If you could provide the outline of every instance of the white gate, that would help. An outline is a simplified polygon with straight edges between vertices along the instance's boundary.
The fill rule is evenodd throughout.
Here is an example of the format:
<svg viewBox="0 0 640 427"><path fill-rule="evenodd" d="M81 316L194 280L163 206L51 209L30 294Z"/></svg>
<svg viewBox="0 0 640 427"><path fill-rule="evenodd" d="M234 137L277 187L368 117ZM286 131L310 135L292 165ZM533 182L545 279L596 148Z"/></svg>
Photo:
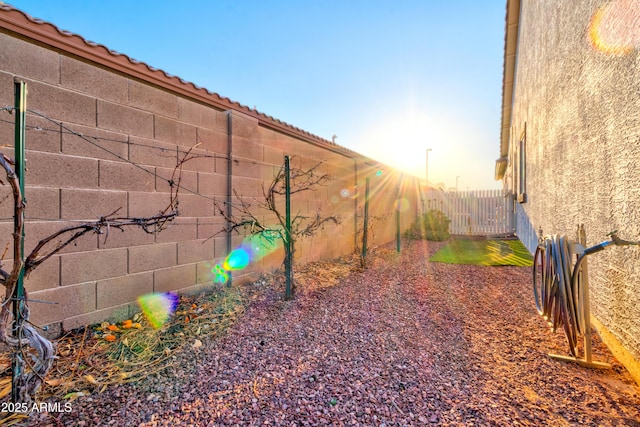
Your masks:
<svg viewBox="0 0 640 427"><path fill-rule="evenodd" d="M451 221L449 229L450 234L459 235L482 235L486 236L501 235L512 235L515 231L515 219L513 209L513 195L505 194L502 190L456 191L443 191L430 189L426 193L424 208L428 210L435 209L442 211Z"/></svg>
<svg viewBox="0 0 640 427"><path fill-rule="evenodd" d="M519 239L532 254L535 253L538 243L538 234L531 223L525 211L520 203L516 203L515 209L516 225L516 234Z"/></svg>

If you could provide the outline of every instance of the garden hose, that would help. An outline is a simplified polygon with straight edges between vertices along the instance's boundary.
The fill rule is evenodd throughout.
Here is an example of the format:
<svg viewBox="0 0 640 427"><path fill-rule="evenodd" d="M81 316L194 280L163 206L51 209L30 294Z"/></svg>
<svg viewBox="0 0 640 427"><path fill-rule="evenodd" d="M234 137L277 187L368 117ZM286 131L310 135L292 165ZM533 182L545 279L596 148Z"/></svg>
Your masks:
<svg viewBox="0 0 640 427"><path fill-rule="evenodd" d="M577 357L578 349L578 335L584 332L584 302L581 291L584 278L581 269L582 261L586 254L581 255L574 268L572 260L574 256L572 245L566 236L555 235L545 237L538 246L534 258L533 279L535 304L538 312L549 322L554 332L562 325L569 344L569 350L572 356Z"/></svg>
<svg viewBox="0 0 640 427"><path fill-rule="evenodd" d="M617 230L609 233L611 240L584 249L573 266L572 259L574 258L573 245L566 236L546 236L540 240L534 256L533 277L533 286L536 309L550 324L554 332L562 325L569 344L569 350L572 356L578 358L578 334L584 334L588 323L585 317L588 312L585 284L586 274L582 266L586 256L603 250L610 245L622 246L635 245L640 245L640 241L629 241L618 238Z"/></svg>

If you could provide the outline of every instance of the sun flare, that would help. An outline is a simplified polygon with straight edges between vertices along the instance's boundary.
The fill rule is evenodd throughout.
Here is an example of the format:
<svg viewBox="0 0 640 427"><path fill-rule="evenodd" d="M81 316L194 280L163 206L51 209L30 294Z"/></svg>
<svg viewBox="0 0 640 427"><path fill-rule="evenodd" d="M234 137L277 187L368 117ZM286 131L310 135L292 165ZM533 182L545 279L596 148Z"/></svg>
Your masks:
<svg viewBox="0 0 640 427"><path fill-rule="evenodd" d="M591 20L589 28L589 36L592 46L598 51L612 55L621 56L629 54L640 46L640 0L614 0L600 7L594 14Z"/></svg>

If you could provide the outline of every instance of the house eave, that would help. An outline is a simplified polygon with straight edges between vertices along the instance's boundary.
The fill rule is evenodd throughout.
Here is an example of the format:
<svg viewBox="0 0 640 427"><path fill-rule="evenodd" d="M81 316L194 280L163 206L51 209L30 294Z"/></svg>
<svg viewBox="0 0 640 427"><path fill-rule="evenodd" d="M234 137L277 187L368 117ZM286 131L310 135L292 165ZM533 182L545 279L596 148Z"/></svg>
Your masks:
<svg viewBox="0 0 640 427"><path fill-rule="evenodd" d="M521 0L507 0L507 4L505 30L505 41L503 71L502 100L500 140L500 157L496 162L496 170L495 179L499 180L503 178L506 171L506 164L502 165L503 161L508 158L508 153L510 129L512 116L513 98L515 80L516 58L518 41L520 9Z"/></svg>

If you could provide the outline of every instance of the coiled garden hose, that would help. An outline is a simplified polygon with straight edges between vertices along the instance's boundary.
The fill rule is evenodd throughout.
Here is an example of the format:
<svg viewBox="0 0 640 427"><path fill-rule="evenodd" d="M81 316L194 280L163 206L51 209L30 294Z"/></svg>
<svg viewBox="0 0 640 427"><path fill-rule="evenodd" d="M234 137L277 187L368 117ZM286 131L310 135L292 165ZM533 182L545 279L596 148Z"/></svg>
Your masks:
<svg viewBox="0 0 640 427"><path fill-rule="evenodd" d="M629 241L620 239L617 235L617 231L613 231L607 235L612 239L584 249L578 257L574 266L572 261L574 257L573 245L566 236L555 235L542 238L537 248L534 256L533 277L533 286L536 309L550 324L554 332L562 325L569 344L569 350L572 356L578 358L578 335L585 332L587 321L584 314L589 312L585 308L587 297L585 288L586 274L583 268L583 262L586 256L603 250L610 245L640 245L640 241Z"/></svg>
<svg viewBox="0 0 640 427"><path fill-rule="evenodd" d="M578 334L584 331L584 308L580 290L583 278L580 266L581 262L574 267L573 262L574 255L572 245L566 236L555 235L553 236L546 236L538 246L534 258L533 279L535 304L538 312L549 322L554 332L562 325L568 341L570 353L576 358L578 351Z"/></svg>

